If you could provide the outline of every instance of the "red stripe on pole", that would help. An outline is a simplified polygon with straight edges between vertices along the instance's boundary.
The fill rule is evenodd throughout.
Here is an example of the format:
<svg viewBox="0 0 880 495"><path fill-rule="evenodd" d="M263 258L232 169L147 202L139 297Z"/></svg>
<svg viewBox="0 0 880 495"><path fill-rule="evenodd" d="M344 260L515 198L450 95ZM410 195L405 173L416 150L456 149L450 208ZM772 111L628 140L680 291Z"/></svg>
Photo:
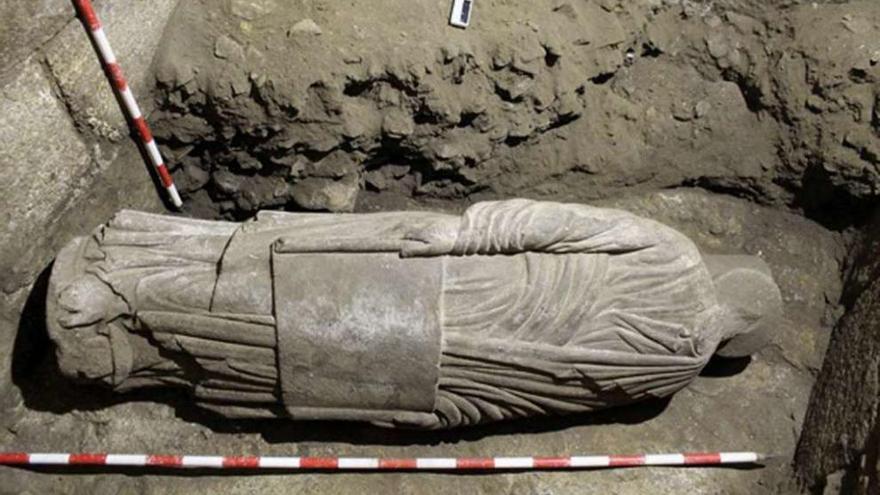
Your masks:
<svg viewBox="0 0 880 495"><path fill-rule="evenodd" d="M404 458L398 459L390 458L388 459L379 459L378 465L379 469L417 469L417 463L416 459L408 458Z"/></svg>
<svg viewBox="0 0 880 495"><path fill-rule="evenodd" d="M170 455L151 455L147 457L146 465L153 466L157 466L178 467L182 466L182 456Z"/></svg>
<svg viewBox="0 0 880 495"><path fill-rule="evenodd" d="M259 457L251 456L232 456L230 457L224 457L222 464L224 468L259 468Z"/></svg>
<svg viewBox="0 0 880 495"><path fill-rule="evenodd" d="M106 66L106 70L109 77L114 88L119 91L124 91L127 86L127 83L124 76L121 68L118 63L107 63Z"/></svg>
<svg viewBox="0 0 880 495"><path fill-rule="evenodd" d="M135 128L143 143L146 143L153 140L153 136L143 116L137 118L133 121Z"/></svg>
<svg viewBox="0 0 880 495"><path fill-rule="evenodd" d="M494 458L458 458L456 461L456 468L461 469L492 469L495 467Z"/></svg>
<svg viewBox="0 0 880 495"><path fill-rule="evenodd" d="M721 457L720 453L684 453L684 464L721 464Z"/></svg>
<svg viewBox="0 0 880 495"><path fill-rule="evenodd" d="M101 27L100 22L95 12L90 0L74 0L76 8L83 21L91 31L95 31Z"/></svg>
<svg viewBox="0 0 880 495"><path fill-rule="evenodd" d="M609 466L615 467L622 466L637 466L644 465L645 461L644 455L612 455L608 457L610 458Z"/></svg>
<svg viewBox="0 0 880 495"><path fill-rule="evenodd" d="M95 454L81 453L79 454L71 454L69 458L69 464L90 465L102 465L106 463L107 454Z"/></svg>
<svg viewBox="0 0 880 495"><path fill-rule="evenodd" d="M7 453L0 453L0 464L29 464L29 454L25 453L17 452L11 452Z"/></svg>
<svg viewBox="0 0 880 495"><path fill-rule="evenodd" d="M158 174L160 179L163 186L167 188L171 186L173 182L172 178L165 165L160 163L156 168Z"/></svg>
<svg viewBox="0 0 880 495"><path fill-rule="evenodd" d="M302 457L300 460L300 467L304 469L338 469L338 458L332 457Z"/></svg>
<svg viewBox="0 0 880 495"><path fill-rule="evenodd" d="M566 468L571 466L571 461L570 457L533 457L533 464L535 468Z"/></svg>

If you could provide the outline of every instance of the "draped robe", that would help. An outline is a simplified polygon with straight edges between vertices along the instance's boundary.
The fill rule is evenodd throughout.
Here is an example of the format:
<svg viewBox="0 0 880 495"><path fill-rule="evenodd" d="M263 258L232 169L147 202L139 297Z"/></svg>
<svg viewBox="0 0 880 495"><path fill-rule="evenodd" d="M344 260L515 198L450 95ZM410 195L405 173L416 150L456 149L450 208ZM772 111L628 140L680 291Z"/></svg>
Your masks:
<svg viewBox="0 0 880 495"><path fill-rule="evenodd" d="M443 249L428 255L443 258L441 339L432 411L399 411L371 418L377 425L442 428L530 416L584 412L675 393L697 375L720 342L719 310L711 278L693 242L672 228L622 211L571 204L513 200L472 204L461 217L425 212L358 214L308 214L264 212L245 224L203 221L124 211L79 246L75 255L82 271L98 277L126 302L129 311L116 317L127 330L154 340L171 362L129 371L132 379L166 376L169 383L189 382L199 405L235 417L287 417L278 367L278 324L273 305L272 247L286 244L309 244L311 251L357 249L402 252L405 260L407 244L437 242ZM458 227L426 241L417 235L441 221Z"/></svg>

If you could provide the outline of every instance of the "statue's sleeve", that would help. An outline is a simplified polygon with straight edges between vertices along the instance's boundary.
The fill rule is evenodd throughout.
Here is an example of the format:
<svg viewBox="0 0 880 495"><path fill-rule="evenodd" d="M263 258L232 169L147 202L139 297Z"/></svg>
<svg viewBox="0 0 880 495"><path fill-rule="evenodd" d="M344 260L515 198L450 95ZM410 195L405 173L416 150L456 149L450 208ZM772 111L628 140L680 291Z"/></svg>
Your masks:
<svg viewBox="0 0 880 495"><path fill-rule="evenodd" d="M460 255L481 254L509 254L529 251L555 253L619 253L643 250L663 243L667 228L658 223L618 210L592 207L584 205L534 201L519 199L475 204L464 213L452 254Z"/></svg>

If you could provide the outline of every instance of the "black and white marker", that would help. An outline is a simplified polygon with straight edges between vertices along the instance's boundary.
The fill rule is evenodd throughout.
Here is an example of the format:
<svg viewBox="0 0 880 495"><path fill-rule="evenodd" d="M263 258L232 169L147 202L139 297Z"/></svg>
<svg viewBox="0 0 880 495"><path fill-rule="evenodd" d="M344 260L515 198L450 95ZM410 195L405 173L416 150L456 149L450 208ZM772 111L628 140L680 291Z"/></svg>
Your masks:
<svg viewBox="0 0 880 495"><path fill-rule="evenodd" d="M468 27L470 21L474 0L454 0L450 18L450 24L457 27L464 28Z"/></svg>

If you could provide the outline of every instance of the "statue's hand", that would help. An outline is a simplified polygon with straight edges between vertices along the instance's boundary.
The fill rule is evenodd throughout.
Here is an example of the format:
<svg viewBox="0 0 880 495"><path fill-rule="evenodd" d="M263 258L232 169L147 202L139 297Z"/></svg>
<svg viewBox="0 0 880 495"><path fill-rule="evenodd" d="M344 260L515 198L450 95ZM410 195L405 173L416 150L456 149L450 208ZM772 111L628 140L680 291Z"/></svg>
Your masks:
<svg viewBox="0 0 880 495"><path fill-rule="evenodd" d="M103 282L94 276L86 274L79 277L60 292L57 303L59 308L58 321L63 328L71 328L91 325L103 321L109 321L127 312L127 304Z"/></svg>
<svg viewBox="0 0 880 495"><path fill-rule="evenodd" d="M417 226L407 232L403 238L403 243L400 250L401 257L424 257L445 255L452 252L456 242L461 221L458 216L433 220L428 224Z"/></svg>

